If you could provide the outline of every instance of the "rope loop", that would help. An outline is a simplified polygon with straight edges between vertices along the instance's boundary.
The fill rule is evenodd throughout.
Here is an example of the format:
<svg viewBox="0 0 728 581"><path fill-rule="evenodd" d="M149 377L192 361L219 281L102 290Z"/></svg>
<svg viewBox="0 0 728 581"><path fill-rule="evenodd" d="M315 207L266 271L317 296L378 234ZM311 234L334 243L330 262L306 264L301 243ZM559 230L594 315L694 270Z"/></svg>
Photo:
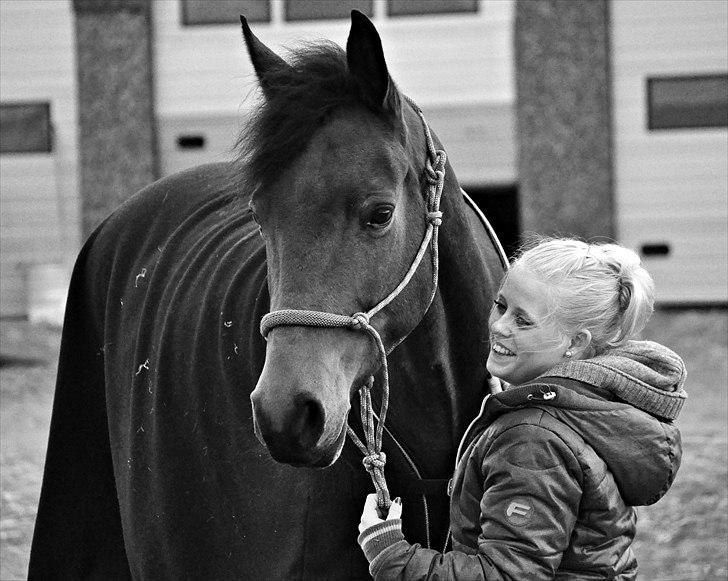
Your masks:
<svg viewBox="0 0 728 581"><path fill-rule="evenodd" d="M426 171L428 183L433 186L438 186L444 182L446 155L443 150L437 150L435 159L428 159L426 163Z"/></svg>
<svg viewBox="0 0 728 581"><path fill-rule="evenodd" d="M365 330L369 325L369 317L366 313L358 312L353 314L351 318L350 328L354 330Z"/></svg>
<svg viewBox="0 0 728 581"><path fill-rule="evenodd" d="M439 177L436 169L432 165L429 158L426 165L426 177L429 184L435 186L438 184Z"/></svg>
<svg viewBox="0 0 728 581"><path fill-rule="evenodd" d="M378 453L374 452L364 457L362 461L365 468L367 472L371 474L375 469L383 470L386 463L386 455L382 450Z"/></svg>
<svg viewBox="0 0 728 581"><path fill-rule="evenodd" d="M440 226L442 223L442 219L443 213L440 211L432 211L427 213L427 221L435 226Z"/></svg>

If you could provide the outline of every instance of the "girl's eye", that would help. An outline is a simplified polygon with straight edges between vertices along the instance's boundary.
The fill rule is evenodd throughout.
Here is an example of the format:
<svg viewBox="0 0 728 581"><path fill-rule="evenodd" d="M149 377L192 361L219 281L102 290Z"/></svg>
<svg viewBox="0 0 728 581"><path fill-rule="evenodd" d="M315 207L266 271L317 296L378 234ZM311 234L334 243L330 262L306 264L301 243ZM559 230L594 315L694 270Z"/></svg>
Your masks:
<svg viewBox="0 0 728 581"><path fill-rule="evenodd" d="M382 206L375 209L370 216L367 225L372 227L379 228L386 226L392 219L394 207L390 206Z"/></svg>
<svg viewBox="0 0 728 581"><path fill-rule="evenodd" d="M514 317L515 323L520 327L529 327L533 325L532 321L517 313ZM497 298L494 302L494 307L501 315L507 311L507 305L500 301Z"/></svg>
<svg viewBox="0 0 728 581"><path fill-rule="evenodd" d="M528 327L532 325L532 322L525 318L519 315L517 315L515 319L517 324L521 327Z"/></svg>

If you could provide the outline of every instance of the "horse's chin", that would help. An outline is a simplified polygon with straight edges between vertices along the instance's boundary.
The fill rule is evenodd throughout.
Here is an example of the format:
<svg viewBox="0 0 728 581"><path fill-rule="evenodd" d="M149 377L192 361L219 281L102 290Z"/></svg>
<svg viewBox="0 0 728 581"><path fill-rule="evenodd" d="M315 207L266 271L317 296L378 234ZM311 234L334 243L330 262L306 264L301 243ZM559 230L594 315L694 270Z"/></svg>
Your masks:
<svg viewBox="0 0 728 581"><path fill-rule="evenodd" d="M302 462L287 462L291 465L295 467L326 468L334 464L340 456L344 446L347 429L347 425L345 421L340 432L330 446L327 446L315 451L311 457Z"/></svg>
<svg viewBox="0 0 728 581"><path fill-rule="evenodd" d="M330 466L338 459L342 452L347 431L347 424L345 420L337 436L328 442L322 442L313 449L295 452L287 446L270 445L265 440L253 413L253 423L255 436L266 448L273 459L277 462L290 465L294 467L323 468Z"/></svg>

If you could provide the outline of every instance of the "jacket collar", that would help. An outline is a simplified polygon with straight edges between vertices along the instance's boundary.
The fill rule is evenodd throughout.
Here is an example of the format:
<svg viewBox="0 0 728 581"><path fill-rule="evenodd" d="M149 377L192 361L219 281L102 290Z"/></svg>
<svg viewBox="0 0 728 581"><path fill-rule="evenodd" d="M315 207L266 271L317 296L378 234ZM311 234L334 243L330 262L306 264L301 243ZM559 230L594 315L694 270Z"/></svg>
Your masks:
<svg viewBox="0 0 728 581"><path fill-rule="evenodd" d="M684 363L680 357L668 348L652 341L629 341L625 345L611 350L602 355L590 359L573 361L559 365L547 372L546 376L573 379L597 388L608 391L621 400L627 402L648 413L663 419L673 420L677 418L687 397L684 387L686 372Z"/></svg>

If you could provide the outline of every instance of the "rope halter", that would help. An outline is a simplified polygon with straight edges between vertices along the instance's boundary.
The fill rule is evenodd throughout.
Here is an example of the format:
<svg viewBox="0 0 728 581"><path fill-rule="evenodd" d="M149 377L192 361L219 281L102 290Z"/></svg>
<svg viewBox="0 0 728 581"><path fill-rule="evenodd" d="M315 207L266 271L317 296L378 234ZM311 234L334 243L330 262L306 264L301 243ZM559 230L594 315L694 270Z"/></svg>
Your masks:
<svg viewBox="0 0 728 581"><path fill-rule="evenodd" d="M389 401L389 379L387 355L405 339L406 335L400 338L387 351L378 332L370 323L371 318L391 303L411 281L429 247L431 251L433 280L431 294L423 315L427 312L434 299L438 285L439 262L438 247L438 230L442 222L442 213L439 207L444 185L446 158L445 152L435 148L429 127L421 110L413 101L406 97L422 121L426 138L428 158L426 164L427 191L425 197L427 215L427 228L418 251L409 269L402 280L393 291L367 312L357 312L350 316L318 311L291 309L272 311L261 319L260 330L265 339L272 329L279 326L303 326L333 328L346 328L367 333L376 344L382 371L382 397L379 421L375 422L375 416L372 405L371 395L374 379L371 375L359 390L361 419L366 443L362 442L351 427L347 425L347 434L364 455L363 464L372 479L377 495L378 507L386 511L392 503L384 475L386 456L382 449L382 437Z"/></svg>

